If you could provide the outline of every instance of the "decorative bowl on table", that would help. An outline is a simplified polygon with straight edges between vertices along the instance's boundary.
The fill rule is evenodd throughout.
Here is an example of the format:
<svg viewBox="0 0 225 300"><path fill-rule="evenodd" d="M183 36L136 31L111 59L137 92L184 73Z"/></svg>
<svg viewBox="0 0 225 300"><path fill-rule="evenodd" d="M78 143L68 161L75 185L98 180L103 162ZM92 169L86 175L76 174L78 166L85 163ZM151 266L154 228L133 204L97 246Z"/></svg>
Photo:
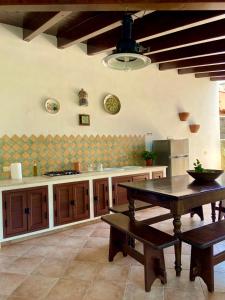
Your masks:
<svg viewBox="0 0 225 300"><path fill-rule="evenodd" d="M218 178L224 171L223 170L209 169L204 169L203 172L197 172L194 170L187 170L187 173L195 179L196 181L201 182L211 182Z"/></svg>

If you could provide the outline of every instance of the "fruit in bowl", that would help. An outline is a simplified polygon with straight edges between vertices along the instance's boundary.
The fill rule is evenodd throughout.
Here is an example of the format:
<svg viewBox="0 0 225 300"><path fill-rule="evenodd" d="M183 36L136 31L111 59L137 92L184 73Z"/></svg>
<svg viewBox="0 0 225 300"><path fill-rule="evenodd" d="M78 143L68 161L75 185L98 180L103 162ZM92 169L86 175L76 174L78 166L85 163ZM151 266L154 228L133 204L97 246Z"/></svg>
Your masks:
<svg viewBox="0 0 225 300"><path fill-rule="evenodd" d="M196 181L201 182L209 182L213 181L219 177L224 171L223 170L211 169L204 169L202 166L202 165L198 159L196 159L196 161L194 164L194 170L187 170L187 173L195 179Z"/></svg>

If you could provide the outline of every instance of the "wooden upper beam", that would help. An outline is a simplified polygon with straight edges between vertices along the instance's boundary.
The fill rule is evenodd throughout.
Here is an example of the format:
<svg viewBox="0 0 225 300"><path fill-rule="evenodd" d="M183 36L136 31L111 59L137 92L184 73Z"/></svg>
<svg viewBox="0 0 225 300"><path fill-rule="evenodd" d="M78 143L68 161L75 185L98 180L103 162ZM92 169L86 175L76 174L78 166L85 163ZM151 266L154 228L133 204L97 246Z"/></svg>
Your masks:
<svg viewBox="0 0 225 300"><path fill-rule="evenodd" d="M59 22L70 14L72 13L68 11L59 11L61 12L51 13L37 13L36 17L34 12L31 17L30 15L28 19L24 21L23 38L26 41L30 41L36 37L40 34L44 32L54 25ZM32 28L34 29L29 29Z"/></svg>
<svg viewBox="0 0 225 300"><path fill-rule="evenodd" d="M69 30L63 30L58 33L57 40L58 44L58 48L66 48L76 43L83 42L96 36L112 30L122 25L122 19L124 15L124 12L99 12L98 14L80 23L70 27ZM146 12L141 11L139 12L132 12L136 17L141 16Z"/></svg>
<svg viewBox="0 0 225 300"><path fill-rule="evenodd" d="M195 74L195 78L199 78L210 77L221 76L219 77L224 76L225 76L225 71L220 71L222 72L211 72L201 73L197 73Z"/></svg>
<svg viewBox="0 0 225 300"><path fill-rule="evenodd" d="M225 76L221 77L210 77L210 80L213 81L225 81Z"/></svg>
<svg viewBox="0 0 225 300"><path fill-rule="evenodd" d="M212 65L200 67L195 67L180 69L178 69L178 74L186 74L195 73L206 72L221 71L225 71L225 64L219 64L217 65Z"/></svg>
<svg viewBox="0 0 225 300"><path fill-rule="evenodd" d="M221 39L223 40L214 41L212 42L199 44L192 46L185 47L167 51L160 52L153 54L148 55L151 59L152 63L157 62L161 62L177 60L181 59L194 57L201 56L223 53L225 52L225 39ZM224 24L225 26L225 22L224 20Z"/></svg>
<svg viewBox="0 0 225 300"><path fill-rule="evenodd" d="M71 27L69 31L63 32L63 31L58 35L57 40L58 48L66 48L76 43L79 43L87 40L87 39L95 37L97 35L113 29L117 27L121 26L121 21L123 16L122 13L114 12L108 13L106 12L102 13L93 17L74 27Z"/></svg>
<svg viewBox="0 0 225 300"><path fill-rule="evenodd" d="M175 61L164 63L159 64L159 70L165 70L177 68L183 68L197 66L212 65L216 64L225 63L225 54L218 54L220 55L215 55L202 57L190 59Z"/></svg>
<svg viewBox="0 0 225 300"><path fill-rule="evenodd" d="M9 11L53 11L111 11L142 10L225 10L225 2L222 0L182 0L115 0L38 0L0 0L0 10Z"/></svg>
<svg viewBox="0 0 225 300"><path fill-rule="evenodd" d="M133 36L136 41L140 43L148 40L153 39L161 35L165 35L175 31L183 30L187 28L194 27L199 25L208 23L225 18L224 12L216 11L205 11L201 12L197 11L190 12L174 11L157 11L136 20L133 27ZM91 55L99 53L105 51L115 49L117 42L121 35L120 28L118 28L94 38L87 40L87 53Z"/></svg>
<svg viewBox="0 0 225 300"><path fill-rule="evenodd" d="M198 26L194 28L187 29L179 32L173 33L147 41L142 44L143 47L150 47L150 51L153 52L178 48L190 45L203 43L203 42L216 40L218 39L225 38L225 33L224 29L225 25L225 19L217 21L211 23Z"/></svg>

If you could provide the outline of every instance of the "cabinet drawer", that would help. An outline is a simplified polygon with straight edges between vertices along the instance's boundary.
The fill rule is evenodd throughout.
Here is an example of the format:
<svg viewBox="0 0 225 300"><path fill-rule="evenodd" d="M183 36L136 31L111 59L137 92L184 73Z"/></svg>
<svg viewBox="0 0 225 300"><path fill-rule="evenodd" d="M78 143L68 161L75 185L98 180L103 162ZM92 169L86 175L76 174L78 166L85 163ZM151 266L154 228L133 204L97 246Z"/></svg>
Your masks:
<svg viewBox="0 0 225 300"><path fill-rule="evenodd" d="M152 172L152 179L164 178L163 177L163 171L156 171Z"/></svg>
<svg viewBox="0 0 225 300"><path fill-rule="evenodd" d="M147 173L143 173L145 174L141 174L135 175L133 177L133 181L135 182L139 181L148 180L149 178L149 174Z"/></svg>

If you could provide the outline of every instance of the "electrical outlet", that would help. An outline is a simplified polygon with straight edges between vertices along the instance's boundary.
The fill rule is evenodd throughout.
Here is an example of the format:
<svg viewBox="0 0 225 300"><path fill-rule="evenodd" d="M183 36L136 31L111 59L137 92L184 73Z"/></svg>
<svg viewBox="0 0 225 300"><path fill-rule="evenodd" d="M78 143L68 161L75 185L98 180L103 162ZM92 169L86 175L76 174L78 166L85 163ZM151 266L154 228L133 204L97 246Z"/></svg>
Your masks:
<svg viewBox="0 0 225 300"><path fill-rule="evenodd" d="M3 172L10 172L10 166L4 166L3 168Z"/></svg>

